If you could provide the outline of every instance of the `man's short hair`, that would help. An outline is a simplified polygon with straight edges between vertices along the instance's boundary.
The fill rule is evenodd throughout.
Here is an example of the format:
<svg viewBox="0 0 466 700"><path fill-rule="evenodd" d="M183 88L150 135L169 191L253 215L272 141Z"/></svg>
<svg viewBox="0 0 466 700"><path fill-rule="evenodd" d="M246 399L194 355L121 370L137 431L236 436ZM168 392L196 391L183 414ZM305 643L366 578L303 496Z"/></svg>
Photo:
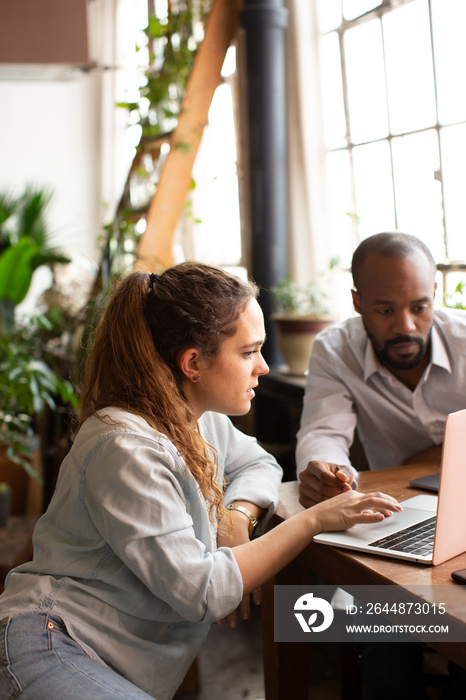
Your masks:
<svg viewBox="0 0 466 700"><path fill-rule="evenodd" d="M362 241L353 254L351 269L354 286L358 291L361 271L364 264L368 256L372 253L376 253L384 257L404 258L409 256L416 252L420 252L424 254L432 268L434 276L436 269L436 264L428 247L419 239L412 235L400 232L383 232L371 236Z"/></svg>

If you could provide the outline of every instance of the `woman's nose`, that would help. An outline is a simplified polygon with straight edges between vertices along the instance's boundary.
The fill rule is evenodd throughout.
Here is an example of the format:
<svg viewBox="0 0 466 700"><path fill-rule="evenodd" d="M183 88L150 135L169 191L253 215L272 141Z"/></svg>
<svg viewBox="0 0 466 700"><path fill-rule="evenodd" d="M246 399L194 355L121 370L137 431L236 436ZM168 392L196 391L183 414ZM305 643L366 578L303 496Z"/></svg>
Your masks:
<svg viewBox="0 0 466 700"><path fill-rule="evenodd" d="M268 373L269 371L269 367L263 357L261 353L260 356L260 362L257 370L257 374L259 375L263 375Z"/></svg>

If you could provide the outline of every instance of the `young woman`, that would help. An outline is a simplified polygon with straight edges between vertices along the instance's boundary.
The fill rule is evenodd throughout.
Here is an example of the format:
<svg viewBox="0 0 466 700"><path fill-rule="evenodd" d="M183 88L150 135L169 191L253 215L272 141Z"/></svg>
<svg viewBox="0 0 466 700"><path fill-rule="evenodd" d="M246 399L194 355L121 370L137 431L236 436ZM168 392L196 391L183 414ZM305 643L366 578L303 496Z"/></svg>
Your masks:
<svg viewBox="0 0 466 700"><path fill-rule="evenodd" d="M251 542L252 531L260 531L275 507L281 471L274 459L232 426L227 416L247 413L259 377L269 370L260 353L266 334L255 287L212 267L185 262L158 275L139 272L129 275L115 290L96 332L80 400L79 425L73 447L62 464L54 497L34 531L34 560L10 572L4 594L0 598L0 697L42 700L171 699L206 636L210 623L231 614L243 599L294 558L320 530L344 529L358 522L377 522L399 508L392 498L380 494L364 495L351 491L305 511Z"/></svg>

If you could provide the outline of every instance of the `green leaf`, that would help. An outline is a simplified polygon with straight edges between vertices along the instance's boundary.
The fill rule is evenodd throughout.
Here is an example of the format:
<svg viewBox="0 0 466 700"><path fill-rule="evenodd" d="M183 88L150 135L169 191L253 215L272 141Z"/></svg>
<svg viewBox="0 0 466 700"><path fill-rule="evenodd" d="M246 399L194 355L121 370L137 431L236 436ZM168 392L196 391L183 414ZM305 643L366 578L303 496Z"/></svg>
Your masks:
<svg viewBox="0 0 466 700"><path fill-rule="evenodd" d="M160 38L164 36L167 30L166 26L162 25L161 21L155 16L150 16L149 18L148 33L151 38Z"/></svg>
<svg viewBox="0 0 466 700"><path fill-rule="evenodd" d="M9 299L18 305L25 298L30 286L34 269L33 264L34 257L37 255L37 247L29 238L23 238L15 245L10 247L4 251L0 257L0 299Z"/></svg>

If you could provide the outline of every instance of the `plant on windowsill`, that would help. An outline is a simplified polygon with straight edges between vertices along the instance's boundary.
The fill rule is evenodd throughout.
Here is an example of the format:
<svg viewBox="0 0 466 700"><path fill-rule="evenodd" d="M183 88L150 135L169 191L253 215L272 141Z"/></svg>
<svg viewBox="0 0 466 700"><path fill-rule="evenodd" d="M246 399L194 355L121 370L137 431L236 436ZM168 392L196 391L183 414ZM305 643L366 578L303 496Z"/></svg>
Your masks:
<svg viewBox="0 0 466 700"><path fill-rule="evenodd" d="M449 296L445 300L445 305L449 308L464 310L466 309L466 300L465 296L466 288L466 284L464 280L460 280L456 286L454 292Z"/></svg>
<svg viewBox="0 0 466 700"><path fill-rule="evenodd" d="M298 285L290 275L271 289L274 302L274 312L271 317L276 327L279 348L291 374L296 375L304 375L307 371L309 359L315 337L319 332L333 323L334 319L331 314L329 300L327 295L319 285L310 283L304 286Z"/></svg>

